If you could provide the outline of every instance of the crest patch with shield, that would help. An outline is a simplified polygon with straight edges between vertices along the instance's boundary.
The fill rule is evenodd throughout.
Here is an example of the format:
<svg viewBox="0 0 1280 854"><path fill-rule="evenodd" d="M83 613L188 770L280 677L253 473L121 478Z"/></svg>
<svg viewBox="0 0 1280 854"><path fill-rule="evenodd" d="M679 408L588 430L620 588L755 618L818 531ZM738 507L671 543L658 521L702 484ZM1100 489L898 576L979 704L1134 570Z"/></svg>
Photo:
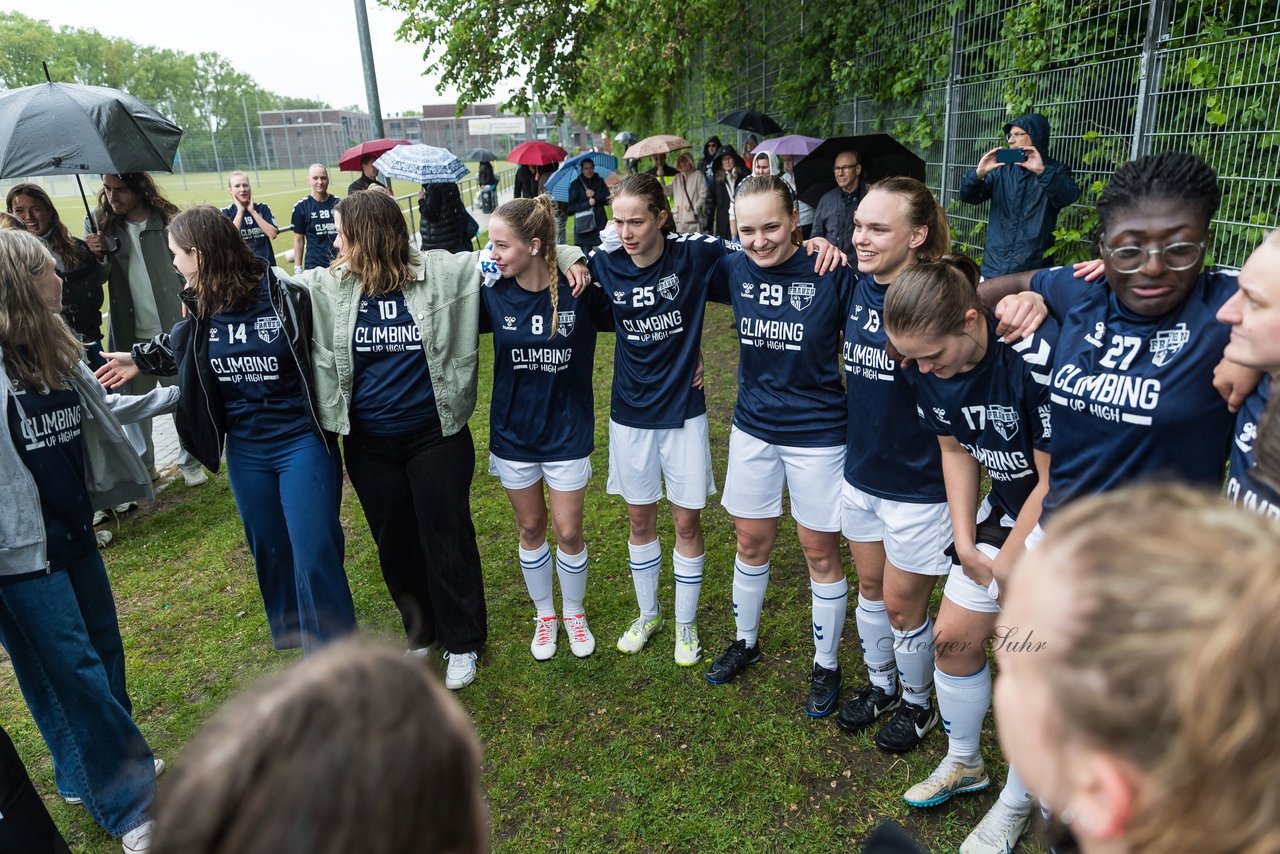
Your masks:
<svg viewBox="0 0 1280 854"><path fill-rule="evenodd" d="M1170 329L1160 331L1151 339L1149 347L1153 355L1152 364L1157 367L1161 367L1170 361L1183 347L1189 339L1190 335L1187 323L1179 323Z"/></svg>
<svg viewBox="0 0 1280 854"><path fill-rule="evenodd" d="M1018 431L1018 413L1013 407L1000 405L988 405L986 418L1002 437L1007 441L1011 440Z"/></svg>
<svg viewBox="0 0 1280 854"><path fill-rule="evenodd" d="M562 336L570 336L574 327L576 316L576 311L558 311L558 334Z"/></svg>
<svg viewBox="0 0 1280 854"><path fill-rule="evenodd" d="M801 311L808 307L811 303L816 291L814 284L806 282L794 282L789 285L788 291L789 301L794 308Z"/></svg>
<svg viewBox="0 0 1280 854"><path fill-rule="evenodd" d="M261 317L256 320L254 328L259 338L266 343L272 343L278 337L281 327L281 323L279 319L275 317Z"/></svg>
<svg viewBox="0 0 1280 854"><path fill-rule="evenodd" d="M660 278L657 288L659 295L668 300L674 299L680 293L680 281L677 275L673 274Z"/></svg>

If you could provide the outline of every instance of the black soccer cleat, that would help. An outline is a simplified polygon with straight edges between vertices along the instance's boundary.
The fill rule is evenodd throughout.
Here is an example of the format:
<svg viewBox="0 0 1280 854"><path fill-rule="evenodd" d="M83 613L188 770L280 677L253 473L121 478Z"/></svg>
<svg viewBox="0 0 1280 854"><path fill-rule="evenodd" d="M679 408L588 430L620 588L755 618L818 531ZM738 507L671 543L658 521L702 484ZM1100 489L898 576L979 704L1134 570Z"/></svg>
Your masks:
<svg viewBox="0 0 1280 854"><path fill-rule="evenodd" d="M711 684L724 684L733 680L748 666L758 662L761 657L758 644L751 646L747 646L746 641L741 639L734 642L711 664L705 675L705 680Z"/></svg>
<svg viewBox="0 0 1280 854"><path fill-rule="evenodd" d="M828 716L837 710L842 686L842 676L840 668L828 669L814 663L810 679L811 685L804 713L812 718L822 718Z"/></svg>
<svg viewBox="0 0 1280 854"><path fill-rule="evenodd" d="M916 748L939 722L939 714L930 701L921 706L910 703L904 700L875 738L876 746L889 753L906 753Z"/></svg>
<svg viewBox="0 0 1280 854"><path fill-rule="evenodd" d="M842 730L849 733L858 733L870 726L881 716L897 708L900 702L900 695L896 694L890 695L879 687L872 685L865 688L854 698L844 705L836 719L837 726Z"/></svg>

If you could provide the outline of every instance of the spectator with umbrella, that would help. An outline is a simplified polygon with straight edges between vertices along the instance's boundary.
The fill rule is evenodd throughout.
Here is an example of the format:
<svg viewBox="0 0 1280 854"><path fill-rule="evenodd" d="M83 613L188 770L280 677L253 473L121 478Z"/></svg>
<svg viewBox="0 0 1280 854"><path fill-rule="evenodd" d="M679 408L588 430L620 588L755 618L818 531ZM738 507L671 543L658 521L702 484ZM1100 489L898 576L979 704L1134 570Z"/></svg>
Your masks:
<svg viewBox="0 0 1280 854"><path fill-rule="evenodd" d="M600 244L599 232L605 227L607 220L605 209L610 200L609 190L604 181L604 177L596 173L594 159L585 157L579 162L580 175L568 185L568 212L574 215L574 243L587 254Z"/></svg>
<svg viewBox="0 0 1280 854"><path fill-rule="evenodd" d="M375 164L381 173L390 177L413 181L422 185L417 198L421 215L420 234L421 248L463 252L471 250L471 237L476 233L475 222L466 211L456 182L471 170L447 149L423 144L413 144L392 149L379 158Z"/></svg>
<svg viewBox="0 0 1280 854"><path fill-rule="evenodd" d="M819 201L814 216L812 235L825 237L848 254L852 255L853 216L865 192L865 186L861 179L862 167L859 152L852 150L843 150L836 156L833 170L836 187L826 192Z"/></svg>
<svg viewBox="0 0 1280 854"><path fill-rule="evenodd" d="M372 188L390 193L390 187L379 180L380 172L374 161L385 152L397 146L409 144L409 140L385 138L363 142L346 150L339 159L339 167L344 171L360 171L362 176L348 186L348 195Z"/></svg>
<svg viewBox="0 0 1280 854"><path fill-rule="evenodd" d="M294 253L295 273L319 267L327 267L336 255L334 240L337 232L333 212L338 200L328 192L329 178L327 168L322 164L313 162L308 169L308 180L311 187L311 193L297 202L294 207L291 220L294 231Z"/></svg>

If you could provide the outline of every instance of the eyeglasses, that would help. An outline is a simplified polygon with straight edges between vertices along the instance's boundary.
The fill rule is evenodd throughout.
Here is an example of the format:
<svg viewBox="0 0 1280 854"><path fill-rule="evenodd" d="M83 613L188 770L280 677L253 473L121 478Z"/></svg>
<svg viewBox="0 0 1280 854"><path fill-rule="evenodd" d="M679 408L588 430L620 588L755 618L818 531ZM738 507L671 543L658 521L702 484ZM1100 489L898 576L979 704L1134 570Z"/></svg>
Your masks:
<svg viewBox="0 0 1280 854"><path fill-rule="evenodd" d="M839 173L851 171L860 168L860 164L853 164L851 165L842 166L838 165L834 167L834 171Z"/></svg>
<svg viewBox="0 0 1280 854"><path fill-rule="evenodd" d="M1025 137L1030 138L1030 134L1024 131L1014 131L1006 134L1006 139L1012 139L1021 137Z"/></svg>
<svg viewBox="0 0 1280 854"><path fill-rule="evenodd" d="M1202 242L1180 242L1171 244L1159 249L1148 250L1137 246L1128 246L1112 248L1103 244L1103 250L1110 258L1116 272L1128 274L1138 272L1146 263L1151 255L1159 256L1162 264L1167 270L1177 272L1188 270L1195 266L1201 259L1206 243Z"/></svg>

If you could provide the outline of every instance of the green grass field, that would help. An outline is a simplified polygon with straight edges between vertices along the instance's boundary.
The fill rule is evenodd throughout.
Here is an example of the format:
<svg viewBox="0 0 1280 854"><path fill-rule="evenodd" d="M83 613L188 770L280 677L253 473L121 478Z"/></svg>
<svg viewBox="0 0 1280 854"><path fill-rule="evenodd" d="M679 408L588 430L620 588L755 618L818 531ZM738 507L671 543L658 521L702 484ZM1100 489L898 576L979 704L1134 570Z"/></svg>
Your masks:
<svg viewBox="0 0 1280 854"><path fill-rule="evenodd" d="M928 773L946 750L940 729L913 755L898 758L876 750L869 735L847 737L829 719L812 721L802 713L812 652L807 574L792 524L783 523L762 628L763 661L730 686L708 686L700 668L675 667L670 623L639 656L620 656L613 644L636 613L626 548L627 518L623 502L605 494L607 422L599 416L584 528L591 547L587 611L599 645L593 658L576 660L563 642L553 661L536 663L528 653L533 614L518 567L514 520L501 486L487 474L487 414L492 352L483 341L479 411L471 421L478 451L472 505L485 572L490 632L476 683L457 695L472 714L485 748L484 786L491 806L493 844L499 851L850 851L881 818L896 818L934 851L954 850L993 801L997 788L927 811L914 811L901 800L902 791ZM297 655L272 651L253 570L224 474L203 487L170 486L155 505L110 524L117 538L104 553L119 607L136 718L158 754L179 764L182 747L227 698L259 676L288 665ZM104 854L120 850L85 813L56 798L50 759L19 694L11 669L0 669L0 715L73 850ZM344 502L348 572L362 629L394 645L403 644L398 618L380 577L375 549L353 493ZM732 639L731 582L734 540L731 520L713 500L703 519L708 550L699 629L708 661ZM722 483L736 380L737 345L728 308L710 306L703 336L715 477ZM850 613L841 655L849 691L865 678ZM607 408L613 336L602 336L596 374L597 412ZM660 596L667 615L673 606L669 554L673 538L669 516L659 528L667 556ZM983 748L999 784L1004 775L989 728Z"/></svg>

